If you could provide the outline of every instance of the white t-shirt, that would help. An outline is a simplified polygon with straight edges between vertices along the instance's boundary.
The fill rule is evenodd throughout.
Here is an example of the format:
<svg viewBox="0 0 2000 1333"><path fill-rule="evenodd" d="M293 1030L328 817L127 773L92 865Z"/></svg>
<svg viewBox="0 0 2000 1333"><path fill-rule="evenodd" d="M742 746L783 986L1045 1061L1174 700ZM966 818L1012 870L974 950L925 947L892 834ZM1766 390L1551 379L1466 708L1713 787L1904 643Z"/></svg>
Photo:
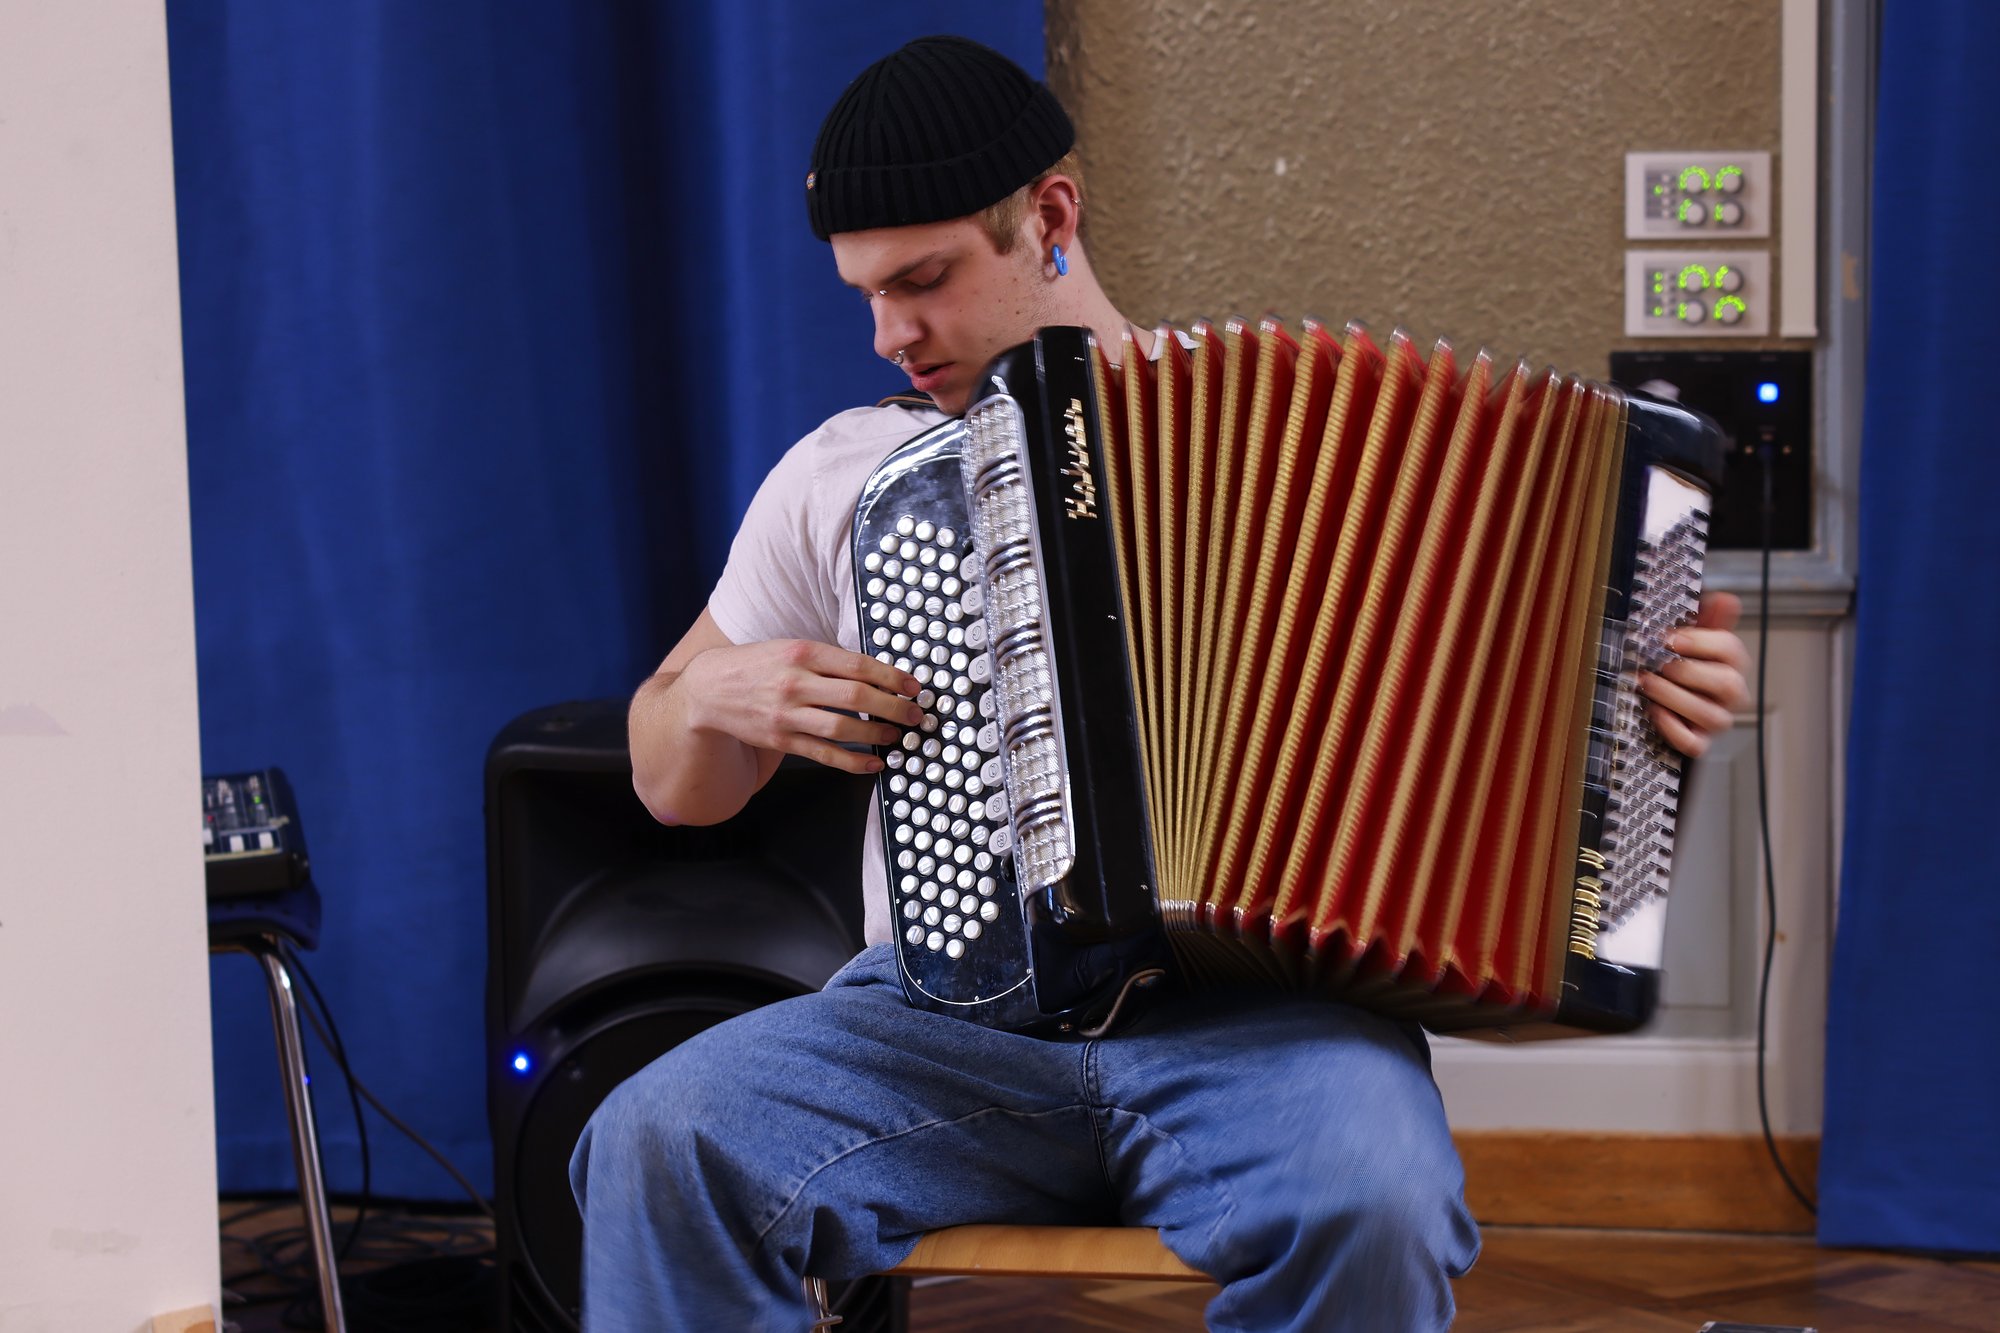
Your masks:
<svg viewBox="0 0 2000 1333"><path fill-rule="evenodd" d="M854 409L837 415L798 442L779 460L758 490L733 541L728 561L707 604L712 620L734 644L781 639L806 639L861 652L852 563L851 525L862 486L886 456L904 441L948 419L936 409L891 406ZM871 801L865 820L863 867L866 941L873 944L891 939L889 902L879 823Z"/></svg>

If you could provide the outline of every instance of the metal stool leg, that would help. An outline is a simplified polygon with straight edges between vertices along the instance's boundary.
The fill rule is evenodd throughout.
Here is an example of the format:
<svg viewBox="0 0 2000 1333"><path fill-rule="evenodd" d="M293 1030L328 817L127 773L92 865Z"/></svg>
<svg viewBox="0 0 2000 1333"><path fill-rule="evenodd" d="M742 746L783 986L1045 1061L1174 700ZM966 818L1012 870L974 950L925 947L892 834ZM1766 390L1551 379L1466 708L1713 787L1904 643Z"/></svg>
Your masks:
<svg viewBox="0 0 2000 1333"><path fill-rule="evenodd" d="M827 1285L824 1279L806 1276L802 1281L810 1313L815 1316L813 1323L809 1326L811 1333L821 1333L843 1322L842 1317L833 1313L830 1305Z"/></svg>
<svg viewBox="0 0 2000 1333"><path fill-rule="evenodd" d="M317 1269L321 1306L328 1333L345 1333L345 1323L310 1090L307 1080L304 1049L291 973L283 961L278 937L265 935L249 948L263 966L271 1005L302 1205Z"/></svg>

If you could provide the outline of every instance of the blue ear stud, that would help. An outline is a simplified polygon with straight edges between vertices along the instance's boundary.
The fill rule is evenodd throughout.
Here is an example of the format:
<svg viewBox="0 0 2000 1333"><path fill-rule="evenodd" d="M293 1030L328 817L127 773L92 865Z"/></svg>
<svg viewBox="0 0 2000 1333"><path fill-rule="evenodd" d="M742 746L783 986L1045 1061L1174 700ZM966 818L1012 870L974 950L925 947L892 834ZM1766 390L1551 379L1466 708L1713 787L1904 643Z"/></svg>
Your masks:
<svg viewBox="0 0 2000 1333"><path fill-rule="evenodd" d="M1056 269L1058 276L1066 276L1069 270L1069 265L1066 257L1063 252L1062 248L1059 244L1052 246L1052 260Z"/></svg>

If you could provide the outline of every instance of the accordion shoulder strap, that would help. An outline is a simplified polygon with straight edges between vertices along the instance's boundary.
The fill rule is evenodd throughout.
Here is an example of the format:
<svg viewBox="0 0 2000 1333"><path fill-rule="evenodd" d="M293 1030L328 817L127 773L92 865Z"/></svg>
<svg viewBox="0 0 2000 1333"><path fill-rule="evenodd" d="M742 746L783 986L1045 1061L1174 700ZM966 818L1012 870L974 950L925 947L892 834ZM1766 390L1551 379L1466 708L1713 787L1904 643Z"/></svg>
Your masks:
<svg viewBox="0 0 2000 1333"><path fill-rule="evenodd" d="M911 390L890 395L880 400L875 406L880 407L900 406L935 410L937 405L930 395L919 391Z"/></svg>

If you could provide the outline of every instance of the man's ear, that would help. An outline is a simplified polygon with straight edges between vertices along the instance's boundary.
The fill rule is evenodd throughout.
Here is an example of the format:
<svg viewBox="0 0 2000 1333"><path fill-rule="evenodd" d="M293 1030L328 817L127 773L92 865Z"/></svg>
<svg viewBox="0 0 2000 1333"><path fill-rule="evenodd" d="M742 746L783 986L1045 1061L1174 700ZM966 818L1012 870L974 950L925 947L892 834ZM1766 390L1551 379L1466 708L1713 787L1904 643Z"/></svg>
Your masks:
<svg viewBox="0 0 2000 1333"><path fill-rule="evenodd" d="M1072 177L1062 174L1051 174L1030 187L1028 214L1038 232L1038 249L1045 255L1051 245L1061 245L1068 251L1073 250L1080 221L1081 202L1079 189Z"/></svg>

